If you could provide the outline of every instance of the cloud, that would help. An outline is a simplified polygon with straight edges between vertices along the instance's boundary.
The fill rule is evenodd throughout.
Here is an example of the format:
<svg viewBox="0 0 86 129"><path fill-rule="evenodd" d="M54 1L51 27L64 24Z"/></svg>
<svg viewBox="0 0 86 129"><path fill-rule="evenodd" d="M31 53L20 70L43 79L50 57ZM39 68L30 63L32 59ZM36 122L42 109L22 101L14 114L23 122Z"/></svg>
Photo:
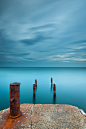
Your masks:
<svg viewBox="0 0 86 129"><path fill-rule="evenodd" d="M31 45L35 44L35 39L24 39L19 41L27 45Z"/></svg>
<svg viewBox="0 0 86 129"><path fill-rule="evenodd" d="M73 60L77 61L86 61L86 59L85 59L84 59L77 58Z"/></svg>
<svg viewBox="0 0 86 129"><path fill-rule="evenodd" d="M2 52L5 56L5 52L7 54L8 53L12 51L13 51L14 48L16 44L15 45L15 41L9 38L5 31L5 29L0 29L0 52Z"/></svg>
<svg viewBox="0 0 86 129"><path fill-rule="evenodd" d="M34 61L34 58L25 58L23 58L28 60L26 61Z"/></svg>
<svg viewBox="0 0 86 129"><path fill-rule="evenodd" d="M86 38L85 40L81 40L73 42L71 43L79 44L86 43Z"/></svg>
<svg viewBox="0 0 86 129"><path fill-rule="evenodd" d="M5 61L10 62L15 61L17 64L20 60L22 64L23 63L28 62L28 66L31 61L34 62L33 65L38 62L42 61L46 64L52 62L61 62L62 64L69 62L74 62L72 63L81 62L81 63L85 62L86 56L86 0L80 1L71 1L67 0L66 2L62 0L58 1L47 0L35 0L37 1L31 0L24 1L22 0L14 0L16 1L8 0L3 0L1 1L0 2L0 10L1 8L0 14L1 18L0 19L0 63L4 64ZM69 54L72 53L74 54Z"/></svg>
<svg viewBox="0 0 86 129"><path fill-rule="evenodd" d="M54 61L55 63L55 61L68 62L77 61L82 62L86 62L86 57L84 58L79 58L74 56L70 56L73 54L70 53L68 53L64 55L55 55L47 57L48 60L50 61Z"/></svg>
<svg viewBox="0 0 86 129"><path fill-rule="evenodd" d="M37 35L35 38L27 39L23 39L19 41L27 45L33 45L37 43L45 40L45 39L49 39L49 37L46 37L41 35Z"/></svg>
<svg viewBox="0 0 86 129"><path fill-rule="evenodd" d="M54 28L55 26L55 24L49 24L51 23L40 26L30 28L31 31L36 31L46 29Z"/></svg>

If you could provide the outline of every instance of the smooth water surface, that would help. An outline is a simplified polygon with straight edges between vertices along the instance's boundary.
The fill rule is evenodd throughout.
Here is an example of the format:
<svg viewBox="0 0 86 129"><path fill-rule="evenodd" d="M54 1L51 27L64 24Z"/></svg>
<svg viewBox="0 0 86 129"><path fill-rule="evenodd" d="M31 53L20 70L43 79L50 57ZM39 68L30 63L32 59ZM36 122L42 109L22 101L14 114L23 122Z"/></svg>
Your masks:
<svg viewBox="0 0 86 129"><path fill-rule="evenodd" d="M83 109L86 113L86 68L0 68L0 110L2 110L9 107L10 105L10 91L9 86L10 88L10 83L16 82L20 82L21 83L20 88L20 102L21 104L25 103L44 104L67 104L71 105L76 106L81 109ZM53 83L57 84L56 85L56 97L54 97L53 92L53 86L51 86L50 82L51 76L53 79ZM35 83L35 79L37 79L37 83L36 94L34 98L33 96L33 84Z"/></svg>

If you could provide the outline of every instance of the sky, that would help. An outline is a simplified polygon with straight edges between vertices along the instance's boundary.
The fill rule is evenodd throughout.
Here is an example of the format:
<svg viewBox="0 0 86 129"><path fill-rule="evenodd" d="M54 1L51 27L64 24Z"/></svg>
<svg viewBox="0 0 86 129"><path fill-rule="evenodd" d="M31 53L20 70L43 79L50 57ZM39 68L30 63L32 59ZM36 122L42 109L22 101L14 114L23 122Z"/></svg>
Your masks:
<svg viewBox="0 0 86 129"><path fill-rule="evenodd" d="M86 67L86 0L0 0L0 67Z"/></svg>

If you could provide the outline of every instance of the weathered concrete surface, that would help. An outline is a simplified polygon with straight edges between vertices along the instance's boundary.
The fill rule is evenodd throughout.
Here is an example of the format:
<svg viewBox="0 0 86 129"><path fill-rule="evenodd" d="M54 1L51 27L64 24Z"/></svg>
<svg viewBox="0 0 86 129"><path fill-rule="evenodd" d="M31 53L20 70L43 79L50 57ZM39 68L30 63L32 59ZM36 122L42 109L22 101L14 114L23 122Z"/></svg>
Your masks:
<svg viewBox="0 0 86 129"><path fill-rule="evenodd" d="M9 108L4 110L0 111L0 129L30 129L28 128L37 129L86 129L86 114L84 114L82 110L81 110L76 107L69 105L63 105L43 104L45 105L39 104L34 105L32 104L22 104L20 107L22 114L22 116L16 119L13 119L9 118L9 112L10 112Z"/></svg>
<svg viewBox="0 0 86 129"><path fill-rule="evenodd" d="M51 128L58 129L56 128L63 129L85 129L86 127L86 117L81 114L79 109L76 107L68 105L41 105L37 104L39 105L35 105L32 111L32 128L42 128L47 129L53 127Z"/></svg>
<svg viewBox="0 0 86 129"><path fill-rule="evenodd" d="M0 129L19 129L23 128L21 129L25 128L24 129L28 128L29 129L30 128L31 129L31 109L33 106L33 104L22 104L21 106L20 104L20 109L22 113L21 117L14 119L9 118L10 109L9 108L4 110L0 111L0 125L1 125Z"/></svg>

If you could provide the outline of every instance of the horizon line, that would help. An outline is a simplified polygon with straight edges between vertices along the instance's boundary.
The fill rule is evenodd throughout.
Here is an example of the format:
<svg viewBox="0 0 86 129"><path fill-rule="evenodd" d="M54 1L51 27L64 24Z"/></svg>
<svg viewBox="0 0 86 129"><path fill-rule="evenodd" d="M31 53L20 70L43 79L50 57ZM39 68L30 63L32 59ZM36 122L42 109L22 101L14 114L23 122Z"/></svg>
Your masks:
<svg viewBox="0 0 86 129"><path fill-rule="evenodd" d="M47 67L0 67L1 68L86 68L86 67L79 66L79 67L76 66L68 67L69 66L65 67L67 66L61 67L63 66L59 67L49 67L45 66Z"/></svg>

